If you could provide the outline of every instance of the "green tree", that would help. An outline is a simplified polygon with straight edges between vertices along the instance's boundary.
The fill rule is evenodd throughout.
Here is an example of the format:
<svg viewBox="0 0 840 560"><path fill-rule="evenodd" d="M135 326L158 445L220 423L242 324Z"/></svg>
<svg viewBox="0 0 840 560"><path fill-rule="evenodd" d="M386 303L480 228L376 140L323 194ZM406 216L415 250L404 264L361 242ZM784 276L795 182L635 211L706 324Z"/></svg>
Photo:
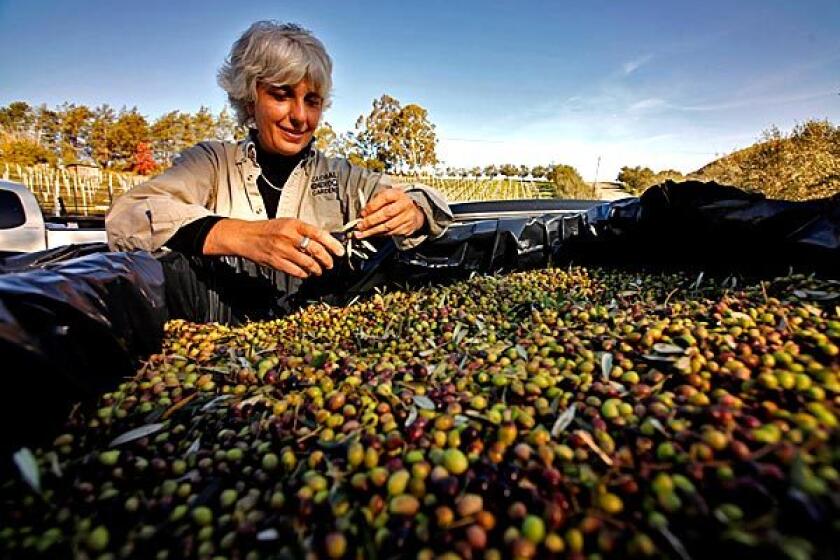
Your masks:
<svg viewBox="0 0 840 560"><path fill-rule="evenodd" d="M245 127L239 127L227 107L224 107L220 112L216 118L215 127L215 138L221 141L230 142L244 138L245 132Z"/></svg>
<svg viewBox="0 0 840 560"><path fill-rule="evenodd" d="M657 173L646 167L628 167L626 166L621 168L617 178L621 182L625 184L630 192L634 194L641 194L645 190L651 186L659 184L668 180L681 181L685 180L685 176L679 171L671 169L661 171Z"/></svg>
<svg viewBox="0 0 840 560"><path fill-rule="evenodd" d="M548 177L549 170L546 166L538 165L531 169L531 174L533 178L540 179Z"/></svg>
<svg viewBox="0 0 840 560"><path fill-rule="evenodd" d="M517 175L519 169L517 165L507 163L500 166L499 171L503 176L507 177L511 177Z"/></svg>
<svg viewBox="0 0 840 560"><path fill-rule="evenodd" d="M391 123L398 114L401 108L399 101L384 93L379 99L374 100L371 112L367 116L362 115L356 120L353 149L364 161L377 159L386 166L389 162L389 155L391 151L391 138L390 131Z"/></svg>
<svg viewBox="0 0 840 560"><path fill-rule="evenodd" d="M554 183L556 198L571 199L592 199L596 197L593 188L585 183L576 169L572 166L560 164L553 167L549 174L550 180Z"/></svg>
<svg viewBox="0 0 840 560"><path fill-rule="evenodd" d="M21 134L29 133L35 121L35 114L31 106L25 102L21 101L15 101L4 107L0 108L0 128L10 133Z"/></svg>
<svg viewBox="0 0 840 560"><path fill-rule="evenodd" d="M178 111L172 111L162 115L155 120L150 129L150 137L152 149L154 156L157 160L166 164L170 164L172 160L183 148L182 140L183 134L183 122Z"/></svg>
<svg viewBox="0 0 840 560"><path fill-rule="evenodd" d="M419 105L411 104L403 107L398 100L384 93L380 98L373 101L372 110L368 115L361 115L356 122L355 133L349 137L350 143L344 146L356 160L371 168L383 168L390 171L416 171L420 166L437 164L435 127L429 120L427 111ZM372 162L378 161L379 165Z"/></svg>
<svg viewBox="0 0 840 560"><path fill-rule="evenodd" d="M655 174L650 168L637 166L633 167L623 166L620 171L616 179L625 184L630 192L636 194L640 194L646 188L655 183Z"/></svg>
<svg viewBox="0 0 840 560"><path fill-rule="evenodd" d="M0 161L9 164L15 164L23 166L29 166L37 164L44 164L55 165L57 161L56 154L33 139L20 134L7 134L0 135Z"/></svg>
<svg viewBox="0 0 840 560"><path fill-rule="evenodd" d="M121 169L131 168L133 157L137 150L138 143L149 141L150 131L148 123L144 116L135 107L130 110L124 108L120 113L117 119L110 128L108 134L108 145L112 160L115 166Z"/></svg>
<svg viewBox="0 0 840 560"><path fill-rule="evenodd" d="M331 158L337 155L338 145L337 147L338 138L330 123L325 121L318 128L314 133L315 143L315 148Z"/></svg>
<svg viewBox="0 0 840 560"><path fill-rule="evenodd" d="M216 120L208 107L201 106L196 114L192 116L190 124L195 141L194 143L216 138Z"/></svg>
<svg viewBox="0 0 840 560"><path fill-rule="evenodd" d="M116 119L114 111L108 104L102 104L94 109L91 124L90 134L87 147L88 155L102 167L109 167L111 158L111 152L108 138L111 129Z"/></svg>
<svg viewBox="0 0 840 560"><path fill-rule="evenodd" d="M436 146L437 142L434 125L429 121L427 109L415 104L409 104L401 109L393 121L389 131L391 136L390 169L399 168L406 169L410 172L415 173L423 166L434 165L438 162L436 154Z"/></svg>
<svg viewBox="0 0 840 560"><path fill-rule="evenodd" d="M94 115L93 111L85 105L77 105L65 103L59 108L60 124L60 130L62 141L67 143L75 150L80 150L85 146L88 140Z"/></svg>
<svg viewBox="0 0 840 560"><path fill-rule="evenodd" d="M48 149L54 152L58 152L61 131L61 122L60 115L55 111L49 109L46 104L41 104L35 111L34 133L37 142Z"/></svg>

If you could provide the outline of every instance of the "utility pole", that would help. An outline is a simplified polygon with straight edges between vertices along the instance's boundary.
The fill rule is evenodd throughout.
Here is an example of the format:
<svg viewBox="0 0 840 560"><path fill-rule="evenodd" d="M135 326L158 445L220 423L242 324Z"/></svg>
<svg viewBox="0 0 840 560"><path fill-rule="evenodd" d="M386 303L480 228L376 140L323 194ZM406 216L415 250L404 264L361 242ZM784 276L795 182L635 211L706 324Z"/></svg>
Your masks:
<svg viewBox="0 0 840 560"><path fill-rule="evenodd" d="M600 154L597 159L596 165L595 178L592 185L593 191L593 196L597 196L597 188L598 176L601 158Z"/></svg>

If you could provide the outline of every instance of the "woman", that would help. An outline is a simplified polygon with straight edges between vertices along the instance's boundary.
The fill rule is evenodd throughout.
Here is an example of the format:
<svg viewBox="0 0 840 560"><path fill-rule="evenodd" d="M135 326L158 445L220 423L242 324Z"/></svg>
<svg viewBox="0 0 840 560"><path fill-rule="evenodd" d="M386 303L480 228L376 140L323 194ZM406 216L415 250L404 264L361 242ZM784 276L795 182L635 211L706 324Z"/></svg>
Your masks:
<svg viewBox="0 0 840 560"><path fill-rule="evenodd" d="M132 189L115 202L105 221L110 245L113 250L157 250L164 246L189 254L240 256L300 278L317 275L334 266L334 257L344 256L343 246L328 232L338 231L348 222L359 219L354 235L358 239L378 235L392 235L399 249L413 248L427 238L441 235L453 217L441 195L429 187L415 184L396 189L385 175L351 165L346 159L327 157L313 147L313 136L330 96L332 63L321 42L309 32L295 25L263 21L253 24L233 46L228 59L219 72L218 82L226 91L240 123L248 126L251 134L240 143L203 142L183 152L168 171Z"/></svg>

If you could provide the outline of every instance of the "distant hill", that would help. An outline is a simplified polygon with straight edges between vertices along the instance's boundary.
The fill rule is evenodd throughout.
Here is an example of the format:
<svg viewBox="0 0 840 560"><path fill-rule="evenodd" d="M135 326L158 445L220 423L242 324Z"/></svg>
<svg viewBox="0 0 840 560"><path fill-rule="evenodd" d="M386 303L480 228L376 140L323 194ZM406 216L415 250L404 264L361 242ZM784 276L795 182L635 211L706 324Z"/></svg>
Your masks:
<svg viewBox="0 0 840 560"><path fill-rule="evenodd" d="M811 120L796 126L790 134L784 135L775 127L764 133L763 138L756 144L723 157L690 174L687 178L703 180L711 180L740 187L746 190L760 191L769 197L792 200L801 200L825 197L840 193L840 127L826 121Z"/></svg>
<svg viewBox="0 0 840 560"><path fill-rule="evenodd" d="M795 127L789 134L785 135L774 127L764 133L758 143L734 152L708 164L695 172L685 175L675 170L654 171L646 167L622 167L617 180L623 184L628 192L638 195L649 187L668 180L681 181L689 179L712 181L735 186L745 190L761 192L773 199L802 200L827 197L840 192L840 127L825 120L810 120Z"/></svg>

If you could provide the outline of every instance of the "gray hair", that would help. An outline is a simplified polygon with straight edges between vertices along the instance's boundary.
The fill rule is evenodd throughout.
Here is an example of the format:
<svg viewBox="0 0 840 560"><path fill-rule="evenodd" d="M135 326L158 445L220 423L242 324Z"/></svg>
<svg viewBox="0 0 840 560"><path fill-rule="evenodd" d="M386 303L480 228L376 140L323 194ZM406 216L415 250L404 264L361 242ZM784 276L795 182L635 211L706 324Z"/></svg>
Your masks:
<svg viewBox="0 0 840 560"><path fill-rule="evenodd" d="M266 20L253 23L234 44L227 59L218 72L218 83L224 89L241 125L249 124L251 117L247 107L256 100L257 83L262 82L274 85L293 85L306 78L310 80L327 107L332 86L332 62L323 45L311 32L297 25Z"/></svg>

